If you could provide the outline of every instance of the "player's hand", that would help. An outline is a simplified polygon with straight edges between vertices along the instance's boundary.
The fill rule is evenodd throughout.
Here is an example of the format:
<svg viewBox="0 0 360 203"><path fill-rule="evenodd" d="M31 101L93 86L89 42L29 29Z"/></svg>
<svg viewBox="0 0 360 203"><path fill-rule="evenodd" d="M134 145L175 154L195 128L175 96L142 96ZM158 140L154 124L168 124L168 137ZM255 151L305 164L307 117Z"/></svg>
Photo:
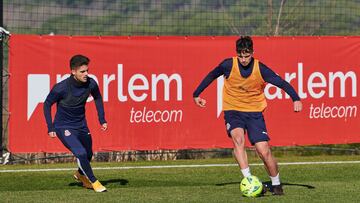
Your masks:
<svg viewBox="0 0 360 203"><path fill-rule="evenodd" d="M205 107L206 103L206 100L199 97L194 97L194 100L195 104L201 107Z"/></svg>
<svg viewBox="0 0 360 203"><path fill-rule="evenodd" d="M300 112L302 109L302 102L300 101L295 101L294 104L294 111L296 112Z"/></svg>
<svg viewBox="0 0 360 203"><path fill-rule="evenodd" d="M107 131L108 125L107 123L103 123L101 126L101 130L105 131L106 129Z"/></svg>
<svg viewBox="0 0 360 203"><path fill-rule="evenodd" d="M48 135L52 138L53 138L57 137L56 132L49 132Z"/></svg>

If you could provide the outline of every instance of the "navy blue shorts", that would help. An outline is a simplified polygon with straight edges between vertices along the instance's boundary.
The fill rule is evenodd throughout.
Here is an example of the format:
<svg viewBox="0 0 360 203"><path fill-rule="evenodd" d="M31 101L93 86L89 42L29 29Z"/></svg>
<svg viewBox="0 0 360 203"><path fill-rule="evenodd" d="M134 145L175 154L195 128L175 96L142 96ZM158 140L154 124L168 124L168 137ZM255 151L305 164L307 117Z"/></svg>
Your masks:
<svg viewBox="0 0 360 203"><path fill-rule="evenodd" d="M224 116L226 128L229 137L231 137L230 133L233 129L238 128L243 128L245 132L248 136L249 142L253 145L258 142L265 141L269 141L270 139L268 135L267 136L267 131L264 118L262 112L243 112L232 110L228 110L230 111L224 111Z"/></svg>
<svg viewBox="0 0 360 203"><path fill-rule="evenodd" d="M82 154L86 153L87 155L89 160L91 160L92 154L93 156L92 145L92 138L90 133L88 129L87 128L79 129L73 129L57 128L55 129L57 136L66 148L70 150L77 158L79 154Z"/></svg>

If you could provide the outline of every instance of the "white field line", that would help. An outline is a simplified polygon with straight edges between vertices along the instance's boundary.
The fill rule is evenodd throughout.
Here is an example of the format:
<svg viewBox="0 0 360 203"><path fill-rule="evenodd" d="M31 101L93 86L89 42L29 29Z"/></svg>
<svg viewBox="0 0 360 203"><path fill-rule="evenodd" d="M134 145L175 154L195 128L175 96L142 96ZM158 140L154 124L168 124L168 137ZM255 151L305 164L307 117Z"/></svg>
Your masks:
<svg viewBox="0 0 360 203"><path fill-rule="evenodd" d="M197 165L169 165L147 166L135 166L113 167L94 167L93 170L119 170L140 169L152 169L173 168L190 168L211 167L218 167L239 166L236 164L201 164ZM277 163L280 165L303 165L324 164L359 164L360 162L360 161L325 161L323 162L291 162ZM4 173L25 172L40 172L61 171L68 171L77 170L77 168L52 168L50 169L26 169L0 170L0 173ZM257 166L264 165L261 163L258 163L254 164L249 164L252 166Z"/></svg>

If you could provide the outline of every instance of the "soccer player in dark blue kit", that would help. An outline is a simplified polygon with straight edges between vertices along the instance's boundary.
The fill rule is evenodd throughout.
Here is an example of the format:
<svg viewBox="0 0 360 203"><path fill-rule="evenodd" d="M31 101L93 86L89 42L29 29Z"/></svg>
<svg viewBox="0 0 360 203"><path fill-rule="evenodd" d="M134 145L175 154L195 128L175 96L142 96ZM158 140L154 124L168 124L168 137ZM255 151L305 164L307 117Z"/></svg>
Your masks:
<svg viewBox="0 0 360 203"><path fill-rule="evenodd" d="M103 192L107 190L96 178L93 173L90 163L93 155L92 146L92 140L85 116L85 107L87 100L90 95L94 98L95 103L98 114L98 118L101 125L101 129L105 131L108 127L105 116L102 98L99 88L95 80L89 77L88 74L89 69L88 65L90 61L86 56L80 55L75 55L70 59L71 76L55 85L54 86L48 95L44 103L44 113L48 129L48 133L51 138L58 137L67 149L71 151L77 159L79 168L74 175L76 179L82 182L84 187L92 189L97 192ZM57 109L54 121L52 121L51 108L55 102L57 105Z"/></svg>
<svg viewBox="0 0 360 203"><path fill-rule="evenodd" d="M223 107L225 124L228 135L233 140L235 158L239 166L244 177L248 177L251 175L245 148L245 134L247 134L252 145L254 145L257 152L264 164L267 172L270 177L272 184L271 190L274 195L283 195L284 193L280 181L278 166L276 160L272 155L268 141L271 139L268 136L263 113L267 105L264 90L266 83L270 83L282 89L292 98L294 111L298 112L302 110L302 104L298 95L292 86L280 77L264 64L253 57L253 42L250 36L242 36L236 42L236 48L237 56L226 59L208 74L193 93L194 102L201 107L205 107L206 101L199 96L204 89L214 80L220 76L224 76L223 97Z"/></svg>

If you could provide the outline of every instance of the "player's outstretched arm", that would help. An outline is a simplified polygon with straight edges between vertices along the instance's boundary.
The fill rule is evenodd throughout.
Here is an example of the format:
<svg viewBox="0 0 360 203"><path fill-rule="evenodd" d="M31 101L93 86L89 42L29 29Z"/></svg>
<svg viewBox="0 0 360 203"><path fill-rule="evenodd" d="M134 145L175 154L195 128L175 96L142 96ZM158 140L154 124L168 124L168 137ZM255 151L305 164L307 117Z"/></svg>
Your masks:
<svg viewBox="0 0 360 203"><path fill-rule="evenodd" d="M206 100L199 97L194 97L194 100L195 104L199 106L200 107L205 107L206 105Z"/></svg>
<svg viewBox="0 0 360 203"><path fill-rule="evenodd" d="M294 111L296 112L300 112L302 109L302 102L300 101L294 101Z"/></svg>
<svg viewBox="0 0 360 203"><path fill-rule="evenodd" d="M55 85L48 95L45 101L44 102L43 111L47 126L48 130L48 133L50 137L56 137L56 133L55 132L53 123L52 119L51 110L53 104L60 100L61 97L62 87L59 83Z"/></svg>
<svg viewBox="0 0 360 203"><path fill-rule="evenodd" d="M105 114L103 100L98 86L95 80L91 79L90 81L92 85L91 91L91 95L93 96L95 103L96 108L97 110L99 122L100 123L102 127L100 128L103 128L103 125L107 123L105 119Z"/></svg>

